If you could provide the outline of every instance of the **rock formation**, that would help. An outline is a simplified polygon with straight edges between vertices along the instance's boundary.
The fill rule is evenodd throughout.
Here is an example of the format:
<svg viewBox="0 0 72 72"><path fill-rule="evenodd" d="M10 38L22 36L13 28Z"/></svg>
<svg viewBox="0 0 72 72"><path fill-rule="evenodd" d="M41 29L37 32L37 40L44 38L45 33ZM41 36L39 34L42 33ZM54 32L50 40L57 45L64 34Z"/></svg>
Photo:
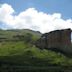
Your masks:
<svg viewBox="0 0 72 72"><path fill-rule="evenodd" d="M47 49L59 52L67 54L72 53L71 42L71 29L64 29L62 30L57 30L47 33L43 34L39 40L37 40L36 45L38 47L42 49Z"/></svg>

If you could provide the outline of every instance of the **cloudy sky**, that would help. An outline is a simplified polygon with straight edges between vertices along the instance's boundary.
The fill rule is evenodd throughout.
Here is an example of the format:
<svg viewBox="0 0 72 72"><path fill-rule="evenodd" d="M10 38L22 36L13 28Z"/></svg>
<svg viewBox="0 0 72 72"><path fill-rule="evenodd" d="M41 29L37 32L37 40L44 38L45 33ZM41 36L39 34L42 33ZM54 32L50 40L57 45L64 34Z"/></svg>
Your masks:
<svg viewBox="0 0 72 72"><path fill-rule="evenodd" d="M72 0L0 0L0 28L3 29L29 29L42 32L43 33L55 30L62 29L71 28L72 30L72 8L71 10L72 6Z"/></svg>

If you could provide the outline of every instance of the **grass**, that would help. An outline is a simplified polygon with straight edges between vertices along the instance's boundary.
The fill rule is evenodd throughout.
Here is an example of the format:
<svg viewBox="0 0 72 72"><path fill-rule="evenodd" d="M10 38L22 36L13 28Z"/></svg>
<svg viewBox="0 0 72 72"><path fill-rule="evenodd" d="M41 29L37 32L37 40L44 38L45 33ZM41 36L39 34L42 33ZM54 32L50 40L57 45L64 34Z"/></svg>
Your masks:
<svg viewBox="0 0 72 72"><path fill-rule="evenodd" d="M25 41L20 41L18 42L4 42L0 43L0 60L4 61L17 63L26 65L30 65L35 66L33 65L38 66L43 66L54 65L58 65L63 66L66 65L64 66L68 65L72 65L72 59L70 59L59 53L56 53L52 51L46 50L45 49L41 50L38 48L37 48L33 45L27 44L23 42Z"/></svg>
<svg viewBox="0 0 72 72"><path fill-rule="evenodd" d="M4 37L8 40L10 41L4 41L4 40L0 42L0 61L5 61L9 63L9 62L14 63L26 65L35 66L49 66L53 65L64 66L72 66L72 58L69 58L60 53L58 53L48 50L44 49L42 50L36 47L35 46L32 42L36 41L39 37L40 39L41 33L40 35L38 31L38 33L36 32L31 31L27 30L28 31L24 30L26 31L20 30L22 31L14 30L15 31L9 30L11 31L0 31L0 38L3 37ZM25 36L28 32L33 35L32 36L31 38L30 36L30 39L31 41L24 42L29 39L29 35L27 39L20 40L20 39L17 41L11 41L16 39L12 37L16 35L24 35Z"/></svg>

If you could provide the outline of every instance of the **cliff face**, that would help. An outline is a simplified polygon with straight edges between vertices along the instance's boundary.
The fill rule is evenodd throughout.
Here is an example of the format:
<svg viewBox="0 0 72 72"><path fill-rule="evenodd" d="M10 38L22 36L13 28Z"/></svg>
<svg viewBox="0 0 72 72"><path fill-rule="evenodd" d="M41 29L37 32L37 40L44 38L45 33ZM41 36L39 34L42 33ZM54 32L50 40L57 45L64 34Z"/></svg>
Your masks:
<svg viewBox="0 0 72 72"><path fill-rule="evenodd" d="M47 49L57 51L64 53L70 53L68 52L72 53L71 44L71 30L69 29L65 29L63 30L57 30L47 33L43 34L39 40L37 41L36 46L42 49L45 49L43 48Z"/></svg>

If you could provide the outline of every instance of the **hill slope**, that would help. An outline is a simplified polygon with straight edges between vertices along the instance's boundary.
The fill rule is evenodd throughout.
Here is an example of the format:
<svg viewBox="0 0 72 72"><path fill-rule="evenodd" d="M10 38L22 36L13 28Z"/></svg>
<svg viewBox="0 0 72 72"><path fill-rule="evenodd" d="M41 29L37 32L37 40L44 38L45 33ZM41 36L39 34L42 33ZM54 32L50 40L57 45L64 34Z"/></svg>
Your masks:
<svg viewBox="0 0 72 72"><path fill-rule="evenodd" d="M56 53L52 51L46 50L45 49L41 50L39 48L35 47L35 46L34 44L37 39L40 38L41 34L42 33L34 31L28 30L0 30L0 61L2 62L13 63L25 65L36 66L45 66L56 65L65 66L67 65L72 66L72 59L68 58L65 56L59 53Z"/></svg>

